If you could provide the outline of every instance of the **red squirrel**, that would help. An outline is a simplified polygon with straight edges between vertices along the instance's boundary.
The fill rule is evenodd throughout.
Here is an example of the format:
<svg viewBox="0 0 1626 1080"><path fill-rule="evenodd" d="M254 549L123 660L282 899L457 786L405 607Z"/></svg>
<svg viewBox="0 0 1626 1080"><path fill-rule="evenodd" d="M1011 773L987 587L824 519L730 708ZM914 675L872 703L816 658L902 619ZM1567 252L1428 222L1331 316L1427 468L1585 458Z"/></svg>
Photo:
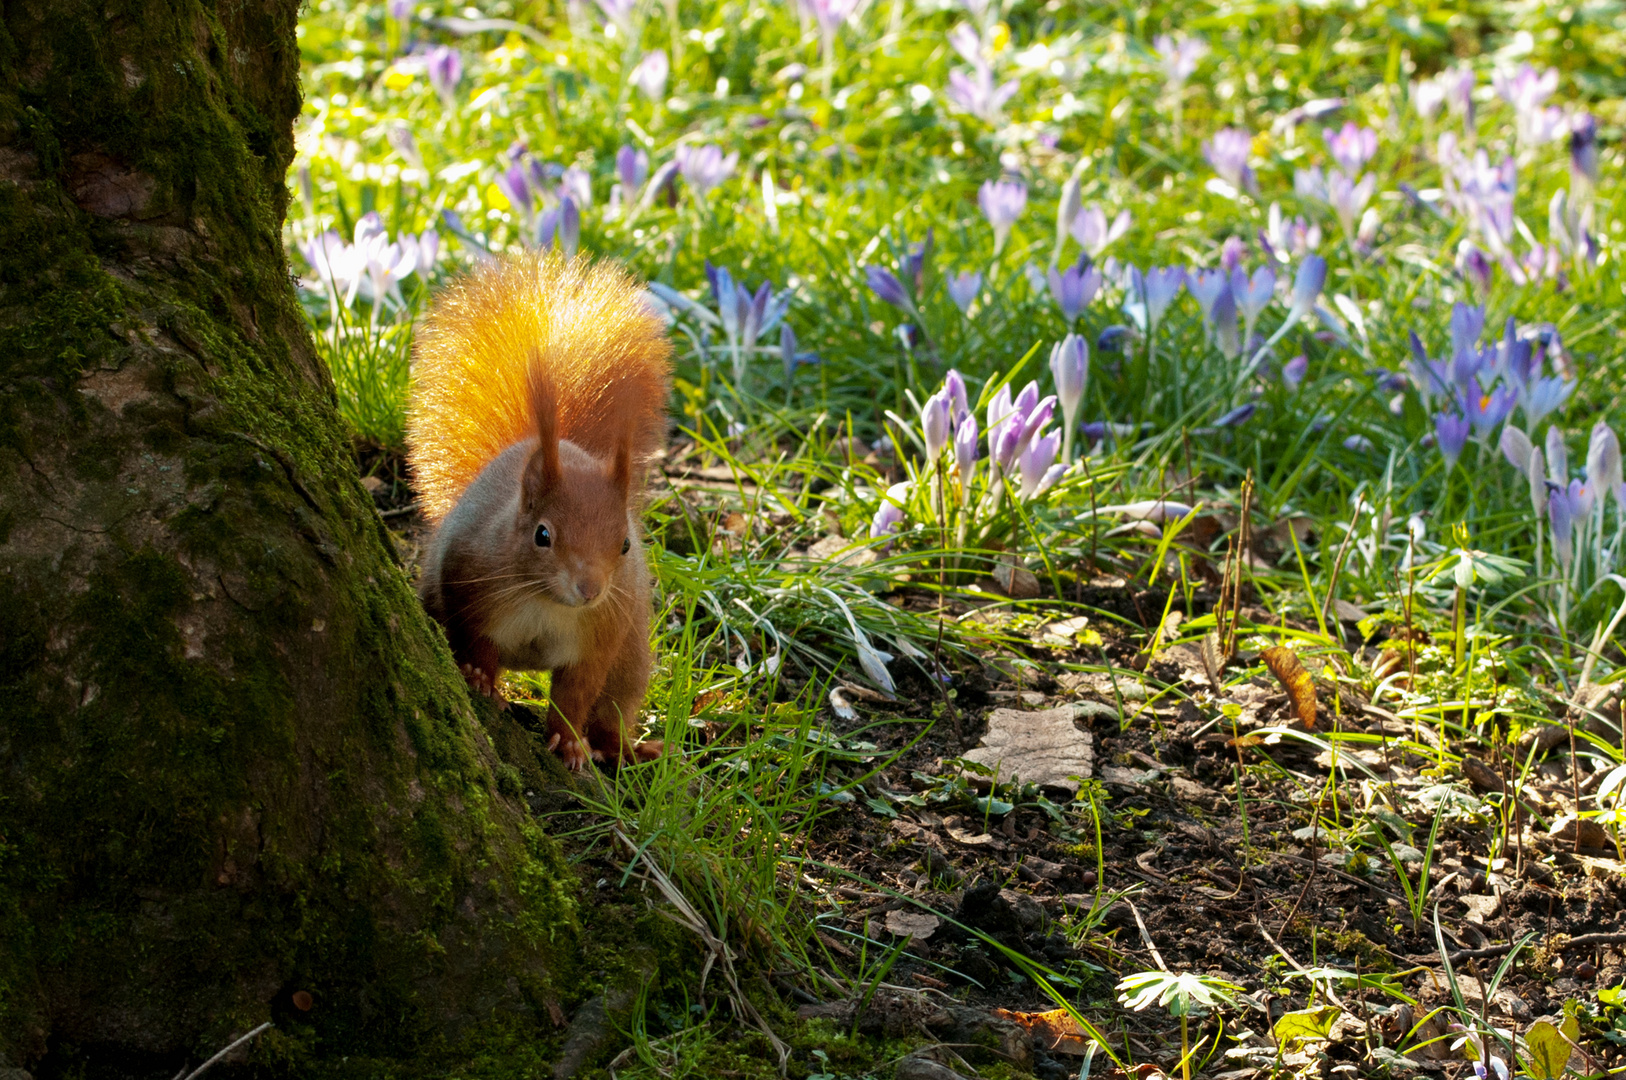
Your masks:
<svg viewBox="0 0 1626 1080"><path fill-rule="evenodd" d="M436 300L415 341L407 429L410 466L424 512L434 525L418 589L426 609L444 628L454 656L470 686L502 703L497 681L503 668L552 671L548 745L575 771L591 760L613 764L659 756L662 744L634 736L650 673L651 577L643 552L639 519L645 464L664 444L671 369L667 329L628 274L608 264L545 253L491 261L448 287Z"/></svg>

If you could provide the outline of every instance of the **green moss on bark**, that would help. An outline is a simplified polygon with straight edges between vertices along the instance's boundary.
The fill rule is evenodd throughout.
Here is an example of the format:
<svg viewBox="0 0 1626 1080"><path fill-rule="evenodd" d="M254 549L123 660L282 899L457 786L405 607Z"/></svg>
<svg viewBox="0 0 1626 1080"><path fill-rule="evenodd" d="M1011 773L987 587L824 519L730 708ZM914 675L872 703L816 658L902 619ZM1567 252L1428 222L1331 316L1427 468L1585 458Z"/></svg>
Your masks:
<svg viewBox="0 0 1626 1080"><path fill-rule="evenodd" d="M303 332L279 239L297 93L296 3L71 2L8 5L0 16L0 611L0 1010L0 1059L28 1064L54 1042L58 1054L198 1055L261 1020L284 1015L309 1053L394 1055L455 1040L483 1023L520 1031L547 1000L568 999L579 933L567 867L492 776L499 757L475 717L439 634L417 604L351 464L328 379ZM287 1013L297 989L316 997L309 1016Z"/></svg>

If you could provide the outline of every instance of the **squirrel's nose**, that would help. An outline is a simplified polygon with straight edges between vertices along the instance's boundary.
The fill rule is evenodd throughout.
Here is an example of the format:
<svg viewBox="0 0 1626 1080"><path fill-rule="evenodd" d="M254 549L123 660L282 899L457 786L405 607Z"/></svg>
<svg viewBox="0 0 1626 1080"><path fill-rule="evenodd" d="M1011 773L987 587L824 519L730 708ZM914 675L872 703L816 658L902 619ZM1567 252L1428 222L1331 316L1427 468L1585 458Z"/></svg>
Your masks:
<svg viewBox="0 0 1626 1080"><path fill-rule="evenodd" d="M575 586L577 592L584 604L592 602L603 591L603 582L599 580L584 579L578 579Z"/></svg>

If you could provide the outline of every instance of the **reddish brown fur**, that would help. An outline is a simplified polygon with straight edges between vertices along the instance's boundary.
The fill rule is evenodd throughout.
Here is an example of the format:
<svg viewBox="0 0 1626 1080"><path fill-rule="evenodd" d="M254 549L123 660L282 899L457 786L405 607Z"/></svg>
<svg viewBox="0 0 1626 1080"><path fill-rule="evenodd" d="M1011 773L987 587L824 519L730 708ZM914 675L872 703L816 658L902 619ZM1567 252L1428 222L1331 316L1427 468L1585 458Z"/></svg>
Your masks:
<svg viewBox="0 0 1626 1080"><path fill-rule="evenodd" d="M532 258L481 270L461 286L455 318L445 325L438 305L426 336L435 341L434 394L414 393L414 470L452 483L469 468L466 461L441 470L424 453L448 438L434 422L448 401L463 401L446 427L489 434L513 410L488 408L499 392L519 395L525 429L458 486L429 548L420 589L427 609L446 629L453 653L472 685L494 697L501 667L545 668L554 672L549 734L567 764L580 769L589 756L612 763L660 753L659 743L637 743L630 734L643 700L651 664L648 635L652 589L638 534L637 507L641 491L634 459L650 453L650 418L664 418L668 372L664 353L640 337L634 360L606 367L615 344L592 339L573 349L557 328L587 333L594 321L571 309L583 302L601 315L604 291L579 288L581 280L599 280L576 264ZM498 297L527 311L520 324L545 323L554 337L526 347L524 379L515 379L510 365L445 361L452 338L479 324L469 309L470 298ZM577 282L556 297L513 297L514 282L534 284L551 276ZM462 339L472 349L487 341L478 333ZM513 311L499 310L494 319L514 323ZM585 373L577 360L584 355L594 358ZM452 375L475 382L456 385Z"/></svg>

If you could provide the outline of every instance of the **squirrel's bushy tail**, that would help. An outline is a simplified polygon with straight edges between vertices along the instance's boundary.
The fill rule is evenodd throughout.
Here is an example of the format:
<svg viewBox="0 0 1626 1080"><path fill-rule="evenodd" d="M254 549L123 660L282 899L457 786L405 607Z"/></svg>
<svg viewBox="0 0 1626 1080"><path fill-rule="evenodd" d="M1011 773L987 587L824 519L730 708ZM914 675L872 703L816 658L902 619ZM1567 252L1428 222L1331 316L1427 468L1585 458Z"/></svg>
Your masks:
<svg viewBox="0 0 1626 1080"><path fill-rule="evenodd" d="M480 471L506 448L536 434L530 365L535 363L557 398L559 436L601 458L611 458L617 442L630 432L634 461L644 461L664 445L672 353L664 322L644 301L641 289L627 273L613 264L547 253L492 260L451 285L436 299L415 340L407 424L408 458L423 511L432 523L441 520Z"/></svg>

